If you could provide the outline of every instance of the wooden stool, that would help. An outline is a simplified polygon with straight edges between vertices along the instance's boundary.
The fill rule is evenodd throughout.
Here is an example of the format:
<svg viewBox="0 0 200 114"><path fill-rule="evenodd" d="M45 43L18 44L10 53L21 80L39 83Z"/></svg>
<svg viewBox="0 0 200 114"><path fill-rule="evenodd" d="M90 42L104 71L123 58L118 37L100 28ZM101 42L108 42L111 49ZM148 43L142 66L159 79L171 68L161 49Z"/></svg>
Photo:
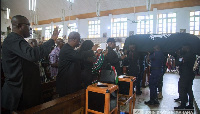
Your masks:
<svg viewBox="0 0 200 114"><path fill-rule="evenodd" d="M134 91L134 95L133 93L134 89L133 91L134 87L133 89L133 83L136 79L136 77L130 76L119 76L118 78L120 83L121 82L128 82L130 86L129 89L129 94L127 95L123 94L119 94L119 103L118 101L119 106L118 108L120 112L120 105L126 105L129 101L129 114L132 114L133 112L133 111L135 104L136 93ZM120 87L119 85L119 89L120 91Z"/></svg>
<svg viewBox="0 0 200 114"><path fill-rule="evenodd" d="M89 85L86 90L86 114L89 112L97 114L111 114L113 112L115 114L117 114L118 108L118 86L113 84L102 83L98 84L97 83L95 84ZM100 86L102 87L99 87Z"/></svg>

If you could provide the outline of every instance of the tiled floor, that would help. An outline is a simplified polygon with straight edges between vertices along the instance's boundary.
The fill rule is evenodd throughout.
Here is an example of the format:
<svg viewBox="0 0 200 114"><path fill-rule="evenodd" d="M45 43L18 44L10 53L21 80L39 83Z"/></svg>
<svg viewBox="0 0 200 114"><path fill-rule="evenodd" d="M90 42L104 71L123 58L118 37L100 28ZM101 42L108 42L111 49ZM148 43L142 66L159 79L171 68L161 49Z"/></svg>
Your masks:
<svg viewBox="0 0 200 114"><path fill-rule="evenodd" d="M149 97L150 93L149 88L150 87L142 88L142 95L136 96L135 109L141 109L146 111L153 110L168 110L173 111L175 107L180 105L181 104L173 101L175 100L173 99L178 98L178 83L179 75L170 73L166 73L164 76L163 81L163 99L159 100L160 101L160 105L150 106L144 104L144 101L148 101L150 99ZM126 111L128 111L128 106L125 106L121 108L125 110ZM195 114L197 114L196 112L195 110ZM197 88L196 86L195 88ZM198 87L199 89L199 86ZM199 90L200 92L200 89Z"/></svg>

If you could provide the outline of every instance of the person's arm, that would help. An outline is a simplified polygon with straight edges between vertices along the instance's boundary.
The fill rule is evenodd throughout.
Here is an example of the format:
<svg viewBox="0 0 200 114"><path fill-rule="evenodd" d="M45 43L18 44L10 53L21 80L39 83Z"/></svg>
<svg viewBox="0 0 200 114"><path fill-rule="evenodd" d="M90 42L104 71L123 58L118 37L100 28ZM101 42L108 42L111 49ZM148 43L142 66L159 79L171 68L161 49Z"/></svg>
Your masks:
<svg viewBox="0 0 200 114"><path fill-rule="evenodd" d="M11 51L17 55L27 60L34 62L39 60L46 56L48 56L48 55L51 51L52 46L54 46L55 42L58 37L60 31L58 31L58 27L56 27L53 32L53 34L51 38L51 39L44 43L40 46L38 47L32 48L25 39L19 36L17 37L19 38L15 38L12 42L9 42L9 46L11 47Z"/></svg>
<svg viewBox="0 0 200 114"><path fill-rule="evenodd" d="M39 47L32 48L28 43L29 42L25 42L27 41L21 38L16 38L14 41L10 42L9 46L11 47L11 51L17 55L27 60L32 61L37 61L48 55L51 51L52 46L54 46L54 44L55 44L53 39L51 39Z"/></svg>

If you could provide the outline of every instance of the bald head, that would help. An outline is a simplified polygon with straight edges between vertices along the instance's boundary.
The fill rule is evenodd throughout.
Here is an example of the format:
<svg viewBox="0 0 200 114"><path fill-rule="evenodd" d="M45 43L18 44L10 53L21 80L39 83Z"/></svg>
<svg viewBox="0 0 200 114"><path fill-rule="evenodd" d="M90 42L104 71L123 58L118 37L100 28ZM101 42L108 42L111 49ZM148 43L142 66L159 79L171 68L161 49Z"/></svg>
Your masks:
<svg viewBox="0 0 200 114"><path fill-rule="evenodd" d="M80 34L77 32L71 32L68 37L69 41L71 39L78 39L76 38L80 39Z"/></svg>
<svg viewBox="0 0 200 114"><path fill-rule="evenodd" d="M20 35L25 38L26 38L30 36L30 24L27 18L21 15L15 15L17 16L13 16L11 20L12 26L12 31Z"/></svg>
<svg viewBox="0 0 200 114"><path fill-rule="evenodd" d="M68 37L68 44L72 46L74 48L79 46L80 44L80 34L77 32L71 32Z"/></svg>
<svg viewBox="0 0 200 114"><path fill-rule="evenodd" d="M12 18L11 20L12 26L19 26L17 25L25 22L29 20L25 17L20 15L17 15L13 17Z"/></svg>

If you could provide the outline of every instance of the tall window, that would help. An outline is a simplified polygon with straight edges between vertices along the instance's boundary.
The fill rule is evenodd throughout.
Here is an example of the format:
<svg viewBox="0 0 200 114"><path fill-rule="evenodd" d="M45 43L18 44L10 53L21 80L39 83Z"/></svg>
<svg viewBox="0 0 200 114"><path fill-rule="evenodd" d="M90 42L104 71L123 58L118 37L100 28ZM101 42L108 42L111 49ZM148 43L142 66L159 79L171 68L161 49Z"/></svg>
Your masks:
<svg viewBox="0 0 200 114"><path fill-rule="evenodd" d="M190 12L190 34L200 35L200 11L196 11L194 12Z"/></svg>
<svg viewBox="0 0 200 114"><path fill-rule="evenodd" d="M152 34L153 32L153 15L149 15L147 16L138 16L137 19L138 20L137 27L137 34Z"/></svg>
<svg viewBox="0 0 200 114"><path fill-rule="evenodd" d="M77 26L76 23L70 23L72 24L68 24L68 34L69 36L70 32L78 32Z"/></svg>
<svg viewBox="0 0 200 114"><path fill-rule="evenodd" d="M51 26L47 26L49 27L45 27L45 40L48 40L51 36Z"/></svg>
<svg viewBox="0 0 200 114"><path fill-rule="evenodd" d="M158 14L158 32L159 34L166 33L176 33L176 13L169 13L167 14Z"/></svg>
<svg viewBox="0 0 200 114"><path fill-rule="evenodd" d="M127 35L127 18L113 18L112 21L112 37L126 37Z"/></svg>
<svg viewBox="0 0 200 114"><path fill-rule="evenodd" d="M95 38L100 37L100 20L96 20L94 21L90 21L88 22L89 26L88 27L88 33L89 33L88 37L91 38Z"/></svg>

